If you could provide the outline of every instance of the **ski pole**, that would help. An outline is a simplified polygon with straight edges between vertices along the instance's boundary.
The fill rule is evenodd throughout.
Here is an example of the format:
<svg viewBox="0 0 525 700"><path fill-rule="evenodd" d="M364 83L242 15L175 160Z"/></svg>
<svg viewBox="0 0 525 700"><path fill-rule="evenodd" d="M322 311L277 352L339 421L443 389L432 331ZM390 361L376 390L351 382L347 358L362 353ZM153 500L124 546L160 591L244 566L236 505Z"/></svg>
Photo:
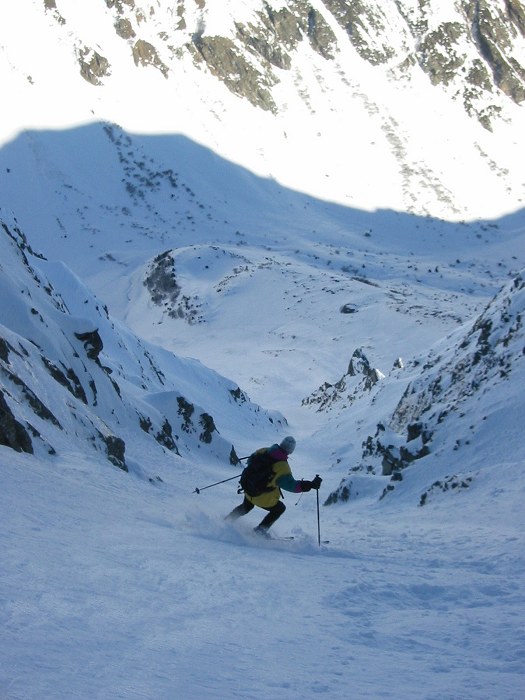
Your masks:
<svg viewBox="0 0 525 700"><path fill-rule="evenodd" d="M242 475L240 474L235 476L234 476L214 483L200 488L195 488L194 493L200 494L201 491L218 485L229 481L240 477Z"/></svg>
<svg viewBox="0 0 525 700"><path fill-rule="evenodd" d="M319 497L319 489L316 489L317 512L317 519L318 539L318 545L321 546L321 542L320 523L320 518Z"/></svg>

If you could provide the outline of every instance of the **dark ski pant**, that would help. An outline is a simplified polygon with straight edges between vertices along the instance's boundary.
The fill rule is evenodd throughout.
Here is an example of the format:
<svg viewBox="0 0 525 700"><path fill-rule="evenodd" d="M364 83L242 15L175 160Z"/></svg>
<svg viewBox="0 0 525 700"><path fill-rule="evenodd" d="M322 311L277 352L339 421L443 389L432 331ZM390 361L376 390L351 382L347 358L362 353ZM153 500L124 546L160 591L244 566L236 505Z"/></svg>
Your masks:
<svg viewBox="0 0 525 700"><path fill-rule="evenodd" d="M278 501L276 505L263 509L269 511L257 528L268 530L285 511L286 507L282 501ZM254 504L249 501L248 499L244 498L244 501L231 512L227 517L228 520L235 520L242 516L246 515L248 513L254 508Z"/></svg>

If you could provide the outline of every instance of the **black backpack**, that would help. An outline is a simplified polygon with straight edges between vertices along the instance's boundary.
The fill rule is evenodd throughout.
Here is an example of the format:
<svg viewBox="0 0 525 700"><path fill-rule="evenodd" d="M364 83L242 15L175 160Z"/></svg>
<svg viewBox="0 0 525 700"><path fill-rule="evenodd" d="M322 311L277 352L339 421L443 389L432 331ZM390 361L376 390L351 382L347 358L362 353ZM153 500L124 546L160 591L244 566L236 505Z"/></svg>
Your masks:
<svg viewBox="0 0 525 700"><path fill-rule="evenodd" d="M255 497L271 491L276 487L268 485L274 475L273 470L273 466L279 459L273 457L268 449L261 451L257 451L248 457L247 465L241 474L240 479L240 485L242 490L251 497Z"/></svg>

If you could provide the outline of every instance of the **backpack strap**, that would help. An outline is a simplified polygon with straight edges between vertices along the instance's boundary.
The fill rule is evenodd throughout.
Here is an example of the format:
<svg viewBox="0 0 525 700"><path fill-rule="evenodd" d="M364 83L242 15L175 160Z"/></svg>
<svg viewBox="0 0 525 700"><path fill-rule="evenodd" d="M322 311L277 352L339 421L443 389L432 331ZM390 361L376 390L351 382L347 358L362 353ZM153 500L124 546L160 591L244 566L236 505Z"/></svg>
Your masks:
<svg viewBox="0 0 525 700"><path fill-rule="evenodd" d="M277 461L287 461L289 456L279 445L274 448L269 448L268 451L271 457Z"/></svg>

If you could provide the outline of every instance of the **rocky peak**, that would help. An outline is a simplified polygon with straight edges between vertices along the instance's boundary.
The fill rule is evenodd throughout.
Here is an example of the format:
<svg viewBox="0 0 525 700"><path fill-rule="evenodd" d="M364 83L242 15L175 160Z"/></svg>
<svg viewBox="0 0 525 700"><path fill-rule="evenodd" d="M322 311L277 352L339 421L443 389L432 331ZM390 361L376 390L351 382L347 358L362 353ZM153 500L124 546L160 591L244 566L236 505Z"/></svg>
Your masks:
<svg viewBox="0 0 525 700"><path fill-rule="evenodd" d="M500 382L511 381L514 372L525 359L525 330L524 323L525 301L525 275L522 273L514 278L492 301L477 319L468 333L453 351L430 359L426 363L420 379L410 383L391 417L390 428L400 433L414 423L425 423L428 432L435 432L448 416L460 413L463 405L471 402L478 393L485 393Z"/></svg>
<svg viewBox="0 0 525 700"><path fill-rule="evenodd" d="M336 406L344 409L365 393L370 391L385 376L379 369L372 367L362 348L357 348L353 353L346 372L334 385L327 381L309 396L302 400L302 404L316 406L316 410L320 412Z"/></svg>

